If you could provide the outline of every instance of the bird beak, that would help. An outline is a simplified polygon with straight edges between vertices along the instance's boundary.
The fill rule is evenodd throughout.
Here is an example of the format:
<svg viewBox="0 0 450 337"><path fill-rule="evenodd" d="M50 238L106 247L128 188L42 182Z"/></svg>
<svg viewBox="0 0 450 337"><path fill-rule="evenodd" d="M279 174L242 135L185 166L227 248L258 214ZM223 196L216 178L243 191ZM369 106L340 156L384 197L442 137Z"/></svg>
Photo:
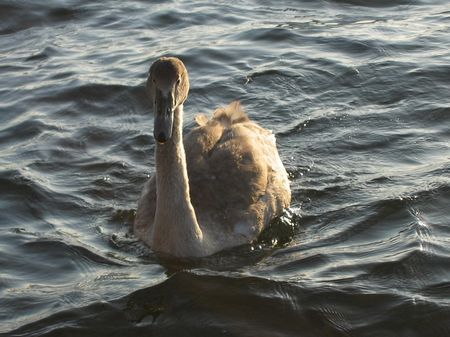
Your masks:
<svg viewBox="0 0 450 337"><path fill-rule="evenodd" d="M167 97L164 97L160 90L157 90L156 95L154 102L154 136L156 140L160 143L164 143L172 137L172 134L174 115L173 97L171 92L168 93Z"/></svg>

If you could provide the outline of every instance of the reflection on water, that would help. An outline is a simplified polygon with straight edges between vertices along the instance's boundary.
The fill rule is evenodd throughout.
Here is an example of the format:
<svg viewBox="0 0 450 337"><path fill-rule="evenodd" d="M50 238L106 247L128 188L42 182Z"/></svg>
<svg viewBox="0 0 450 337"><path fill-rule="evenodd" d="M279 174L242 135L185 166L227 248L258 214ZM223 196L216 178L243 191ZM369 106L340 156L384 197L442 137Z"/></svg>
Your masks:
<svg viewBox="0 0 450 337"><path fill-rule="evenodd" d="M83 0L54 0L41 4L24 1L3 1L0 5L0 186L2 191L0 225L0 336L157 335L169 336L450 336L450 214L450 161L449 38L450 12L446 1L287 1L203 2L193 1L147 3L143 1L90 3ZM130 228L143 182L154 172L152 113L143 88L149 64L157 57L169 54L181 57L189 69L192 89L186 105L186 128L191 128L194 114L208 112L239 98L253 119L276 132L280 154L289 172L293 194L293 207L254 243L199 260L183 261L157 256L133 237Z"/></svg>

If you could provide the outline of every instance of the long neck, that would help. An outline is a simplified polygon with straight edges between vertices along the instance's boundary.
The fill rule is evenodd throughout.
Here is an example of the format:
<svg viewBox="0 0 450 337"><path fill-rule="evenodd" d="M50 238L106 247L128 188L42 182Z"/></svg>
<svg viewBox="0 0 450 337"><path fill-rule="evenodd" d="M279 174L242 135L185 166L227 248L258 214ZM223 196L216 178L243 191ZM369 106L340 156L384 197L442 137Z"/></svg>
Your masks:
<svg viewBox="0 0 450 337"><path fill-rule="evenodd" d="M174 121L172 138L163 144L156 143L156 176L157 198L155 219L152 236L152 248L155 250L177 256L196 256L201 255L203 235L197 221L196 215L190 200L189 185L185 152L183 142L182 128L183 114L183 106L181 105L174 111Z"/></svg>

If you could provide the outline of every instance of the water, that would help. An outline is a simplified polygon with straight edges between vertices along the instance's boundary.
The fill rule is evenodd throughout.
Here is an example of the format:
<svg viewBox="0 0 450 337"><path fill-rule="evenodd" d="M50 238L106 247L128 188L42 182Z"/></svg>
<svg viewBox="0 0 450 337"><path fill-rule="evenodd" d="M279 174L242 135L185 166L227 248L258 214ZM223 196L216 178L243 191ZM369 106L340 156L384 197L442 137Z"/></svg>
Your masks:
<svg viewBox="0 0 450 337"><path fill-rule="evenodd" d="M450 7L447 1L418 0L374 1L180 1L5 1L0 1L0 336L117 336L450 336L450 48ZM293 194L292 209L255 243L192 262L161 259L133 238L130 231L141 187L154 168L151 108L142 89L148 67L158 56L171 54L182 58L190 71L192 92L185 106L186 128L193 127L193 117L240 98L252 119L276 132L281 156L289 172Z"/></svg>

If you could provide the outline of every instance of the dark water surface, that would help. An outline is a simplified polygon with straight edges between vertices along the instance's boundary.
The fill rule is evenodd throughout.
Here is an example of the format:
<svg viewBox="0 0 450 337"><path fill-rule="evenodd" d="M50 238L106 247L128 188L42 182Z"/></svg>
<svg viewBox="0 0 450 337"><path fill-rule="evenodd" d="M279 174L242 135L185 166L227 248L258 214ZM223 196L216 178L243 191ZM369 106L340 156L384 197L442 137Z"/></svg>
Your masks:
<svg viewBox="0 0 450 337"><path fill-rule="evenodd" d="M450 4L446 1L419 0L279 1L84 1L2 1L0 10L0 336L450 336ZM194 115L240 99L253 119L276 132L280 153L289 172L293 194L292 209L259 242L196 261L172 261L159 258L129 234L142 184L154 172L152 114L142 86L150 63L158 56L170 54L183 58L190 72L192 91L186 106L186 129L192 127Z"/></svg>

